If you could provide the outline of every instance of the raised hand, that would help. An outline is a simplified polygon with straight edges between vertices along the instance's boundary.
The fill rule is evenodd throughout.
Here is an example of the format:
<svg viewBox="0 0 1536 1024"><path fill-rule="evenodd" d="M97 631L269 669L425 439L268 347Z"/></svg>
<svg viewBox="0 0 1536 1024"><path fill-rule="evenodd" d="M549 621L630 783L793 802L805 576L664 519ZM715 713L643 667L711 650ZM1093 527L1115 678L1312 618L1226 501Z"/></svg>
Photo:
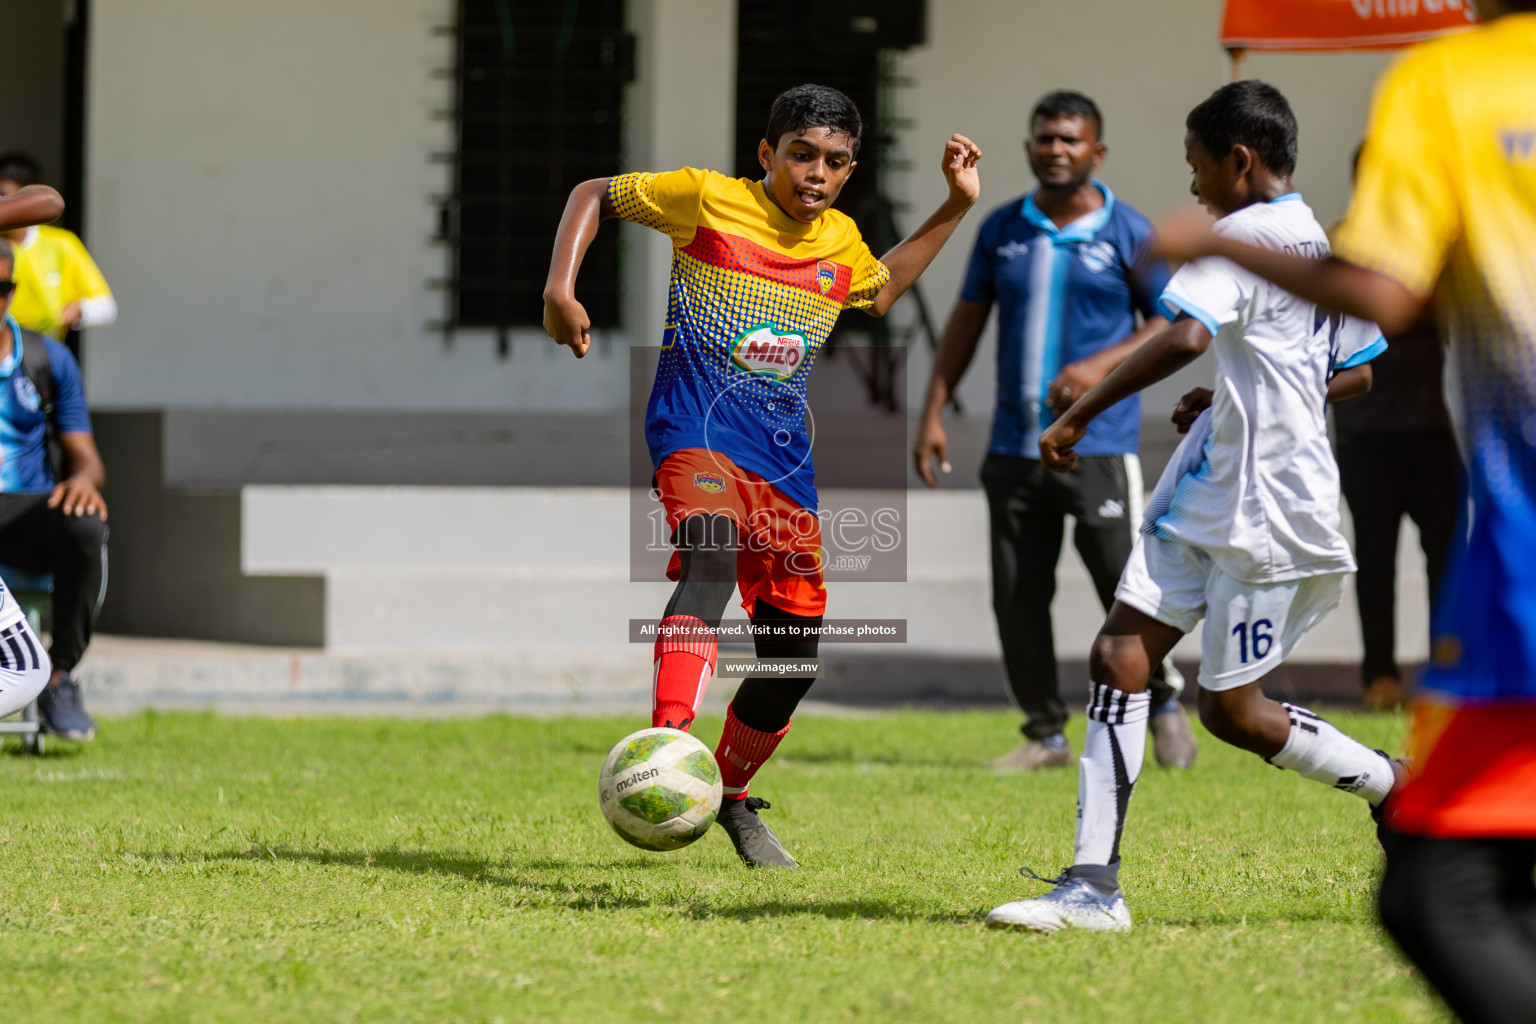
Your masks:
<svg viewBox="0 0 1536 1024"><path fill-rule="evenodd" d="M981 157L981 150L971 140L957 133L947 141L941 167L950 189L950 198L974 205L980 195L980 185L977 165Z"/></svg>

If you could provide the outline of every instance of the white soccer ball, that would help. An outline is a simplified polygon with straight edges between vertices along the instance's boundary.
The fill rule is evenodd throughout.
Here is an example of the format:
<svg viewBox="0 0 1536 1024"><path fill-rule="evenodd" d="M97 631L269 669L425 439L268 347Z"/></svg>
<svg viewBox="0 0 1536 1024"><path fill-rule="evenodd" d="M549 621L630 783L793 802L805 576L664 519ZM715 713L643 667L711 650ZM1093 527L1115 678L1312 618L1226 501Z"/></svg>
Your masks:
<svg viewBox="0 0 1536 1024"><path fill-rule="evenodd" d="M658 727L637 731L619 742L604 761L599 780L599 802L605 818L620 836L635 846L652 851L675 850L690 844L708 831L721 806L723 792L720 771L711 751L695 737L680 730Z"/></svg>

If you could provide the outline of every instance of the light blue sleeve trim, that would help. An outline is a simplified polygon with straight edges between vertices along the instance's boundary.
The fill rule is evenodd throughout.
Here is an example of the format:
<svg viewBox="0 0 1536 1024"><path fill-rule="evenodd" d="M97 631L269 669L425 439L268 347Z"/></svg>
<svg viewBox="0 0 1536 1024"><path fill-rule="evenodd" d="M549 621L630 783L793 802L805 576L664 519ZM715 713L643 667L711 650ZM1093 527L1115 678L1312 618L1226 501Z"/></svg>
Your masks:
<svg viewBox="0 0 1536 1024"><path fill-rule="evenodd" d="M1221 326L1212 315L1170 291L1165 289L1158 301L1158 308L1170 322L1177 318L1178 313L1183 312L1202 324L1214 339Z"/></svg>
<svg viewBox="0 0 1536 1024"><path fill-rule="evenodd" d="M1362 365L1376 358L1388 349L1388 344L1384 336L1378 336L1375 341L1342 363L1335 365L1334 370L1343 370Z"/></svg>

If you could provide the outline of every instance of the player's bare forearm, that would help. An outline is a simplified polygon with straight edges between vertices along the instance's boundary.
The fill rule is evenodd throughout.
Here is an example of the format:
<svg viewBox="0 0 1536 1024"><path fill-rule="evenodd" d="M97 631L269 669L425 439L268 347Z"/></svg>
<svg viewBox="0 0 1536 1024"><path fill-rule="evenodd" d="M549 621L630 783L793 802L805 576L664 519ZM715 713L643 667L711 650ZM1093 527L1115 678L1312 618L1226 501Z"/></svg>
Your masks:
<svg viewBox="0 0 1536 1024"><path fill-rule="evenodd" d="M1074 401L1088 392L1143 344L1167 326L1169 321L1156 315L1121 341L1065 366L1047 388L1046 404L1059 413L1071 406Z"/></svg>
<svg viewBox="0 0 1536 1024"><path fill-rule="evenodd" d="M558 227L550 267L543 294L544 306L543 326L552 339L571 348L578 358L584 356L590 347L590 320L584 308L575 298L575 283L581 264L602 220L616 215L608 194L609 178L584 181L573 189Z"/></svg>
<svg viewBox="0 0 1536 1024"><path fill-rule="evenodd" d="M1083 426L1113 405L1170 376L1203 354L1210 344L1211 335L1199 322L1190 318L1183 318L1165 327L1140 344L1093 388L1069 409L1067 415L1081 421Z"/></svg>
<svg viewBox="0 0 1536 1024"><path fill-rule="evenodd" d="M1105 375L1111 372L1148 341L1170 326L1170 322L1162 316L1154 316L1120 342L1106 348L1090 357L1097 369L1102 369Z"/></svg>
<svg viewBox="0 0 1536 1024"><path fill-rule="evenodd" d="M616 215L608 196L609 178L584 181L572 190L557 231L551 263L545 286L545 296L574 294L575 281L582 261L602 220Z"/></svg>
<svg viewBox="0 0 1536 1024"><path fill-rule="evenodd" d="M1077 465L1078 457L1074 449L1095 417L1114 404L1169 376L1202 354L1209 345L1212 336L1199 322L1189 318L1181 318L1144 343L1087 393L1079 399L1042 433L1039 441L1042 463L1049 471L1060 473L1068 472Z"/></svg>
<svg viewBox="0 0 1536 1024"><path fill-rule="evenodd" d="M1367 363L1337 371L1329 382L1327 397L1329 402L1337 402L1362 395L1370 391L1373 381L1372 367Z"/></svg>
<svg viewBox="0 0 1536 1024"><path fill-rule="evenodd" d="M1211 255L1223 257L1302 298L1327 308L1374 322L1389 336L1406 331L1422 313L1430 297L1417 295L1392 278L1333 257L1318 260L1259 247L1214 232L1208 219L1189 210L1169 216L1159 222L1151 249L1154 254L1185 261Z"/></svg>
<svg viewBox="0 0 1536 1024"><path fill-rule="evenodd" d="M1395 334L1407 329L1420 316L1429 297L1418 297L1389 277L1336 258L1318 260L1279 252L1217 235L1216 253L1302 298L1324 307L1374 322L1387 334Z"/></svg>
<svg viewBox="0 0 1536 1024"><path fill-rule="evenodd" d="M70 476L79 478L97 489L105 486L106 478L105 466L91 433L70 431L59 433L59 443L63 450L64 460Z"/></svg>
<svg viewBox="0 0 1536 1024"><path fill-rule="evenodd" d="M977 168L982 151L964 136L956 134L947 141L941 165L949 190L948 199L915 231L881 258L891 277L873 299L871 311L874 315L883 316L927 268L981 194Z"/></svg>
<svg viewBox="0 0 1536 1024"><path fill-rule="evenodd" d="M10 230L28 227L49 222L58 218L64 212L64 203L59 193L49 186L33 185L21 189L9 196L0 199L0 230Z"/></svg>
<svg viewBox="0 0 1536 1024"><path fill-rule="evenodd" d="M871 312L882 317L928 267L950 237L972 204L949 198L915 231L880 259L890 272L890 278L874 298Z"/></svg>
<svg viewBox="0 0 1536 1024"><path fill-rule="evenodd" d="M929 488L937 487L937 481L933 473L933 463L936 459L942 472L950 473L947 436L942 420L943 410L973 358L981 335L990 314L991 303L977 303L959 299L951 313L939 345L913 449L914 465L919 476Z"/></svg>
<svg viewBox="0 0 1536 1024"><path fill-rule="evenodd" d="M923 411L924 418L940 415L973 359L991 310L991 305L958 299L945 326L936 355Z"/></svg>

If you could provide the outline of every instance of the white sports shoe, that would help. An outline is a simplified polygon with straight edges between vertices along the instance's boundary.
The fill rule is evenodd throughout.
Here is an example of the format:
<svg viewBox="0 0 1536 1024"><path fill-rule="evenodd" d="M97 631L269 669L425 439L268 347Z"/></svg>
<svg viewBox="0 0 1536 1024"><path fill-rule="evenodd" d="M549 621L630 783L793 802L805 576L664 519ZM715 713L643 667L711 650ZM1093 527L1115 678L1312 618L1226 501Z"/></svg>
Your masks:
<svg viewBox="0 0 1536 1024"><path fill-rule="evenodd" d="M1053 932L1068 928L1114 931L1128 931L1133 925L1122 893L1106 897L1087 882L1081 879L1064 881L1049 892L1034 899L1006 903L990 911L986 918L987 926L997 928L1011 928Z"/></svg>

